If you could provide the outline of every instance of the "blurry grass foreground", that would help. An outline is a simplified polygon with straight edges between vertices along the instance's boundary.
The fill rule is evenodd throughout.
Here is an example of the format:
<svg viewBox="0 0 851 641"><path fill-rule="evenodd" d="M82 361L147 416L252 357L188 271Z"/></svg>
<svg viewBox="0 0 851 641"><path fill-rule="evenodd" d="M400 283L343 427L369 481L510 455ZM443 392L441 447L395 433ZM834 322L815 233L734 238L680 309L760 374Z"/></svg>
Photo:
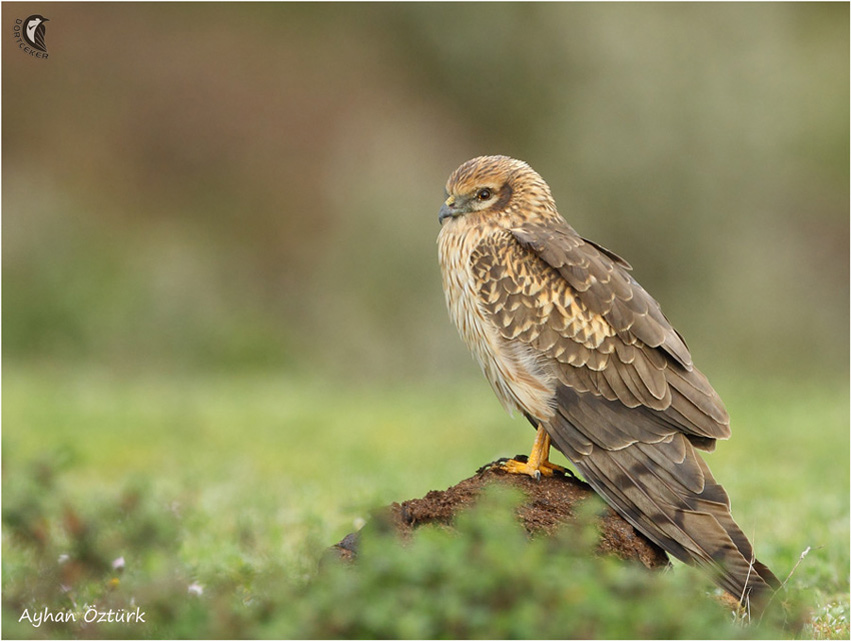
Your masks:
<svg viewBox="0 0 851 641"><path fill-rule="evenodd" d="M709 595L709 583L688 573L653 572L612 558L596 558L592 552L594 537L588 525L565 529L561 536L529 540L513 516L518 496L494 487L472 511L457 519L455 532L425 526L405 545L377 520L362 531L359 560L351 565L328 557L308 582L292 576L291 569L272 557L247 562L228 545L198 565L221 565L215 573L186 563L180 550L197 522L197 506L186 506L180 511L158 509L156 495L146 488L125 488L115 499L85 508L66 504L61 510L61 527L32 538L23 528L19 509L28 498L36 511L48 507L41 498L47 479L32 478L3 515L15 560L4 554L3 635L24 638L690 638L786 638L802 625L805 614L799 595L785 595L757 622L745 625ZM88 625L86 611L141 612L142 621ZM74 614L74 620L35 624L21 612L36 616L41 610ZM35 519L35 524L59 516L46 513ZM238 544L243 553L252 545L245 539Z"/></svg>
<svg viewBox="0 0 851 641"><path fill-rule="evenodd" d="M386 531L368 526L362 533L358 559L351 567L341 563L326 565L310 586L311 599L303 606L307 616L298 631L315 638L688 638L696 635L707 638L778 638L792 633L803 612L799 605L773 604L758 624L745 626L706 593L713 591L706 580L683 573L650 572L638 563L628 563L611 556L595 557L594 548L599 536L591 519L602 506L601 500L584 506L576 524L563 527L558 536L536 536L530 540L514 518L520 495L503 487L490 487L472 510L457 517L453 531L430 525L416 531L410 544L402 544Z"/></svg>
<svg viewBox="0 0 851 641"><path fill-rule="evenodd" d="M521 421L507 419L483 382L373 387L275 377L174 376L121 378L84 370L69 372L6 362L3 403L3 637L41 638L364 637L684 637L847 638L849 545L847 394L839 387L719 378L734 424L734 438L707 458L733 499L733 511L765 562L784 579L807 547L812 549L790 578L788 588L759 626L743 627L707 595L714 590L697 570L678 566L671 572L653 575L589 556L567 532L561 543L527 539L509 516L511 498L497 496L461 521L455 534L425 528L405 547L369 519L370 509L455 484L489 459L524 452L532 433ZM147 611L146 624L19 623L23 611L84 612L86 607ZM325 549L366 520L363 558L354 566L318 563Z"/></svg>

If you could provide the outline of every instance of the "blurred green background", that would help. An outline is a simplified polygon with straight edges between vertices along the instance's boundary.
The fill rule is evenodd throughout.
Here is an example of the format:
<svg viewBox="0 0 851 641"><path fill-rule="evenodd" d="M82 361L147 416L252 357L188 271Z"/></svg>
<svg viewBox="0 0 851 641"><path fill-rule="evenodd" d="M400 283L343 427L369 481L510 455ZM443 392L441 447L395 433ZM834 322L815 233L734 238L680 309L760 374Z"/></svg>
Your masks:
<svg viewBox="0 0 851 641"><path fill-rule="evenodd" d="M679 5L500 4L256 5L23 4L4 7L4 25L23 13L48 12L49 60L31 60L6 37L3 61L3 346L6 359L42 358L122 368L310 368L325 374L377 378L452 376L474 370L444 311L434 243L444 182L456 165L477 154L500 153L525 159L550 182L563 215L583 234L623 254L693 347L698 363L766 376L845 376L848 358L848 7L841 4Z"/></svg>
<svg viewBox="0 0 851 641"><path fill-rule="evenodd" d="M524 452L533 436L527 426L506 418L446 315L436 257L437 213L448 173L474 155L501 153L527 160L550 184L562 214L579 232L622 255L688 342L696 361L729 404L734 438L709 459L762 557L784 576L807 544L828 549L820 565L803 579L847 600L849 277L849 6L843 3L570 4L212 4L3 4L2 297L4 495L29 470L47 467L64 475L68 502L97 505L92 494L142 480L216 518L180 552L192 578L216 574L205 561L246 528L281 540L264 553L295 559L311 535L323 546L339 538L371 507L453 484L493 457ZM35 13L47 16L47 61L23 55L11 37L13 21ZM4 562L4 586L15 575Z"/></svg>

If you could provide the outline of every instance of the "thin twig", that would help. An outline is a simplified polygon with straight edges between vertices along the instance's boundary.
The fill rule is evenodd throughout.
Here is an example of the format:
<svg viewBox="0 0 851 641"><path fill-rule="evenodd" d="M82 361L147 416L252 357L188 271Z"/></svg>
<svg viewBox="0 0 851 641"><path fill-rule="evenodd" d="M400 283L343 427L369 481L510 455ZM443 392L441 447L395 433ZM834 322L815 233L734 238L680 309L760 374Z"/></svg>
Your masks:
<svg viewBox="0 0 851 641"><path fill-rule="evenodd" d="M801 554L798 560L793 567L786 578L783 582L781 587L785 588L787 583L794 573L799 565L804 559L811 550L811 546L808 546Z"/></svg>
<svg viewBox="0 0 851 641"><path fill-rule="evenodd" d="M790 571L786 578L781 584L780 588L772 594L764 609L760 617L760 622L765 611L767 611L768 607L775 598L781 589L785 589L788 582L795 572L797 568L813 548L809 545L800 555L798 560ZM817 549L821 549L820 545Z"/></svg>

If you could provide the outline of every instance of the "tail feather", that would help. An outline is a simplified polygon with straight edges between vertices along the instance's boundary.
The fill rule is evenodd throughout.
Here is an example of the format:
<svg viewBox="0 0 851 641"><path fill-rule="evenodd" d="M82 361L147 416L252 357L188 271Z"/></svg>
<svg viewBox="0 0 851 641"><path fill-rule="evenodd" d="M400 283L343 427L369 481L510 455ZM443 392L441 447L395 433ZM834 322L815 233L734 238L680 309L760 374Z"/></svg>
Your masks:
<svg viewBox="0 0 851 641"><path fill-rule="evenodd" d="M637 423L651 420L653 416L631 410L629 415L614 416L611 406L601 409L597 404L608 404L604 399L583 395L568 405L561 403L554 419L546 426L554 443L577 467L594 489L629 522L651 540L681 561L706 567L720 586L742 601L777 588L781 585L771 571L756 559L750 542L732 518L728 495L715 480L705 462L683 432L671 432L664 438L658 440L658 424L651 442L626 438L618 448L603 447L592 435L611 433L614 418L632 425L620 428L625 432L638 427Z"/></svg>
<svg viewBox="0 0 851 641"><path fill-rule="evenodd" d="M752 593L779 587L779 582L767 567L755 559L752 546L732 518L727 505L702 498L697 494L687 500L669 486L666 481L648 470L638 479L635 474L635 457L625 450L611 452L597 448L594 453L575 462L590 484L629 522L658 545L683 562L705 566L712 572L714 580L723 588L740 599Z"/></svg>

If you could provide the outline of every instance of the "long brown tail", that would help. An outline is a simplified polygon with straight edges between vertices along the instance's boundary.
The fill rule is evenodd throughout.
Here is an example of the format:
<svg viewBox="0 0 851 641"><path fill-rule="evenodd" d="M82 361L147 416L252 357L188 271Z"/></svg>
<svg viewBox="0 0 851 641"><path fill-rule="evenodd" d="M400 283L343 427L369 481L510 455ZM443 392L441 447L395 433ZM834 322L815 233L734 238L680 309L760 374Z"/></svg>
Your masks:
<svg viewBox="0 0 851 641"><path fill-rule="evenodd" d="M690 491L658 470L646 450L657 445L635 444L618 451L596 450L593 454L574 462L587 480L621 515L646 536L675 557L687 563L700 565L708 568L719 585L741 601L779 587L780 583L768 567L757 560L750 542L732 518L727 493L715 481L702 458L691 450L706 479L703 491L699 493ZM675 438L686 439L680 435Z"/></svg>
<svg viewBox="0 0 851 641"><path fill-rule="evenodd" d="M625 408L618 416L611 415L611 408L594 407L596 403L609 404L584 394L575 403L560 406L555 418L546 426L554 444L571 460L596 491L629 522L651 540L679 560L707 568L719 585L742 602L780 587L780 583L768 567L756 560L752 546L731 516L729 496L715 480L706 464L683 433L633 429L634 433L653 435L652 442L633 441L615 449L602 448L591 436L611 429L611 423L597 425L597 421L633 421L631 428L639 428L642 420L656 420L654 416Z"/></svg>

